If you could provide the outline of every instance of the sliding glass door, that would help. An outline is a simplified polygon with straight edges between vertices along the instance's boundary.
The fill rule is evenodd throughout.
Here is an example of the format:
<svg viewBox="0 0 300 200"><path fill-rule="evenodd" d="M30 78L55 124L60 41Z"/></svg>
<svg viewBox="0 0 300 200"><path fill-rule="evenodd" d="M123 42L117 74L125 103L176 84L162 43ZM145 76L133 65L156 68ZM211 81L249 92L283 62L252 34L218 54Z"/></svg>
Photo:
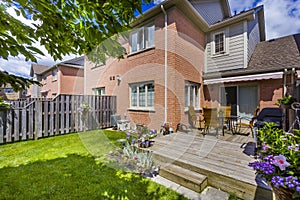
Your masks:
<svg viewBox="0 0 300 200"><path fill-rule="evenodd" d="M223 106L231 106L232 109L231 112L232 115L238 115L244 117L252 117L254 109L259 106L258 101L259 103L258 96L258 90L256 85L246 86L236 86L220 87L220 104Z"/></svg>

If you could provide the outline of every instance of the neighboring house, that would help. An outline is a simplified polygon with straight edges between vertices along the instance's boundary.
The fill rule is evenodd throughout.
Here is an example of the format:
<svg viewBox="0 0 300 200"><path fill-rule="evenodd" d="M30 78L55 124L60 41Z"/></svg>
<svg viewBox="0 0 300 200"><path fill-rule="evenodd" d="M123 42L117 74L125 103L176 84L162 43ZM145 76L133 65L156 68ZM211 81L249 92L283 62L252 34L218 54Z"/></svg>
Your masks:
<svg viewBox="0 0 300 200"><path fill-rule="evenodd" d="M11 85L7 84L9 85L7 85L0 87L0 96L2 96L4 100L17 100L21 98L25 98L26 96L26 90L20 91L18 92L14 91L14 90L11 86Z"/></svg>
<svg viewBox="0 0 300 200"><path fill-rule="evenodd" d="M44 97L51 98L57 95L62 94L83 94L84 84L84 70L83 68L85 60L84 56L79 57L59 63L51 67L36 64L32 64L31 68L30 75L33 79L42 83L42 87L37 85L31 85L29 92L30 97Z"/></svg>
<svg viewBox="0 0 300 200"><path fill-rule="evenodd" d="M203 75L204 83L207 93L205 98L211 102L216 101L221 103L221 105L231 105L235 113L242 115L251 116L255 108L274 107L277 100L287 94L291 94L299 100L300 99L299 92L300 91L297 70L300 70L300 34L293 35L261 42L256 45L254 52L246 68L240 67L240 69L228 69L210 73L208 69ZM226 64L226 61L219 64L220 68ZM238 63L237 58L229 63ZM207 68L214 67L211 65L207 65Z"/></svg>
<svg viewBox="0 0 300 200"><path fill-rule="evenodd" d="M209 90L211 84L205 82L212 78L210 74L220 74L219 71L246 69L257 43L265 40L264 12L262 6L232 16L227 0L180 0L168 0L149 10L133 22L134 30L129 33L129 39L121 41L127 51L125 58L120 60L110 58L104 65L96 65L90 62L85 62L85 94L108 94L117 96L117 112L122 115L126 113L129 119L133 122L144 124L159 129L159 125L165 122L171 122L174 129L178 123L188 123L187 107L192 104L199 112L203 106L220 105L219 96L215 99L215 94L219 94L219 88Z"/></svg>

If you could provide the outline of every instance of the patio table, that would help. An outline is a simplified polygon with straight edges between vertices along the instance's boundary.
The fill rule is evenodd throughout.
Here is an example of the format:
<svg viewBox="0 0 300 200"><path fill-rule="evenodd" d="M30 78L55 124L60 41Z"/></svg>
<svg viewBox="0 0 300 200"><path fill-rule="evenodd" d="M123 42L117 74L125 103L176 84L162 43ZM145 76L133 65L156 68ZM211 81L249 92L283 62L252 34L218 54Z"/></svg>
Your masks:
<svg viewBox="0 0 300 200"><path fill-rule="evenodd" d="M222 126L222 133L224 137L224 133L225 125L224 127L225 121L226 120L227 120L226 125L227 123L228 130L229 130L234 134L238 133L238 128L236 124L237 120L238 122L239 116L218 116L219 121L220 119L220 123Z"/></svg>

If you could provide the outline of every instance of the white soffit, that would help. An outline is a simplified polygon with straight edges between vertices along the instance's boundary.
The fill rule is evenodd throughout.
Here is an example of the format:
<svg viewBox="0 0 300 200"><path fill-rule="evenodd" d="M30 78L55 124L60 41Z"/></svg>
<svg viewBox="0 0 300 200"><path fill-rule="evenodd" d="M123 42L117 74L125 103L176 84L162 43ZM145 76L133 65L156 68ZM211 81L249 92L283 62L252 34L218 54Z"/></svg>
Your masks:
<svg viewBox="0 0 300 200"><path fill-rule="evenodd" d="M212 79L204 80L204 84L207 85L211 84L226 83L231 82L248 81L258 80L273 79L281 79L283 76L283 72L276 72L274 73L270 73L260 74L250 75L240 76L232 77L220 78L216 78Z"/></svg>

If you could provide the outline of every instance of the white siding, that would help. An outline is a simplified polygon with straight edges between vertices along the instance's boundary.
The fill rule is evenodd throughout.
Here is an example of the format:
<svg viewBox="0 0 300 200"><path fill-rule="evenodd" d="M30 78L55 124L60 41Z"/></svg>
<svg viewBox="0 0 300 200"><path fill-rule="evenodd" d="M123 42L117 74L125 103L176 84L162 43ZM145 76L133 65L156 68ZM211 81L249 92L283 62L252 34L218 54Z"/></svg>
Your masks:
<svg viewBox="0 0 300 200"><path fill-rule="evenodd" d="M245 46L244 41L244 27L243 23L240 23L229 27L228 44L228 52L227 52L223 55L218 55L216 56L212 55L211 45L212 45L212 33L208 35L208 41L206 47L206 57L205 72L216 72L220 71L236 69L243 68L245 67L244 58L244 50ZM223 30L218 30L215 32L221 31Z"/></svg>
<svg viewBox="0 0 300 200"><path fill-rule="evenodd" d="M198 12L209 25L213 24L224 19L224 16L220 1L221 0L191 0L190 2Z"/></svg>
<svg viewBox="0 0 300 200"><path fill-rule="evenodd" d="M258 15L256 13L255 17L255 20L248 22L248 52L247 61L249 62L250 59L252 55L255 48L256 44L260 42L260 36L258 20Z"/></svg>

